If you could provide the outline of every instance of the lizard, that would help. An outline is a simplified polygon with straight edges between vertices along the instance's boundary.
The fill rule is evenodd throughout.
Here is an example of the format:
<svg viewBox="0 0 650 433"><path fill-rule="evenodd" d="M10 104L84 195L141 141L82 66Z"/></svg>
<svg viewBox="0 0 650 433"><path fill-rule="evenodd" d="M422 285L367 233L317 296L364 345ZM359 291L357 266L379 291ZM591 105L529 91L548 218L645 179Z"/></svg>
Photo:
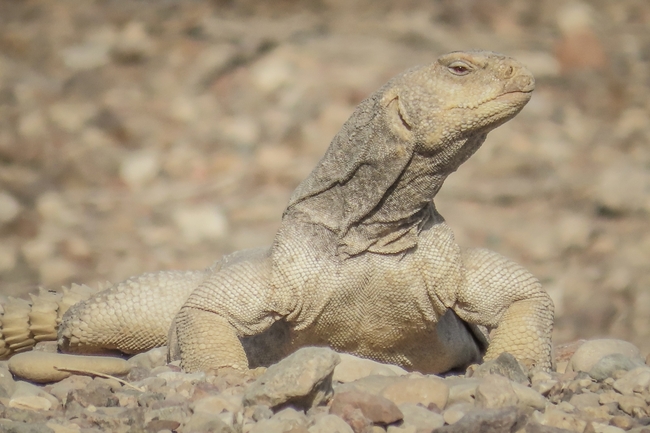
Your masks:
<svg viewBox="0 0 650 433"><path fill-rule="evenodd" d="M536 84L533 75L515 59L489 51L460 51L442 55L429 65L414 67L394 77L355 109L310 175L293 191L272 246L233 253L203 271L165 271L132 277L71 306L60 319L57 342L61 351L73 353L140 352L167 343L170 360L180 359L184 371L211 371L226 367L245 369L273 363L304 345L327 346L340 351L426 373L443 373L509 352L518 359L547 370L551 367L551 336L554 312L552 300L529 271L495 252L478 248L462 249L433 202L445 179L480 148L490 131L514 117L528 102Z"/></svg>

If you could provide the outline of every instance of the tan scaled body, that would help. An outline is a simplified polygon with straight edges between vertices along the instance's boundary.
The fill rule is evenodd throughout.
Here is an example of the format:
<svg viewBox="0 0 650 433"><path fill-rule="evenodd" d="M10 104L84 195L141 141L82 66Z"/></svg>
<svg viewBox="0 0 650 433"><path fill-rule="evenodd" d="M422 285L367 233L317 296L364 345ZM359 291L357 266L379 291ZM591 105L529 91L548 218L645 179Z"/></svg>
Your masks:
<svg viewBox="0 0 650 433"><path fill-rule="evenodd" d="M532 75L516 60L494 53L477 51L448 53L429 66L414 68L394 78L357 107L311 175L297 187L284 214L280 230L270 248L236 253L204 272L168 273L137 277L70 309L63 318L58 343L65 352L96 352L111 348L131 353L150 348L152 339L147 339L149 315L155 315L159 287L179 287L174 304L180 307L178 314L167 313L170 357L181 359L182 368L191 371L233 367L242 368L268 364L305 345L326 345L347 352L427 373L438 373L466 366L484 356L492 358L505 351L542 368L550 368L553 304L536 279L523 268L488 250L461 250L432 201L446 178L480 147L488 132L516 115L528 101L535 85ZM125 328L123 314L134 302L142 317ZM487 342L479 328L496 329L485 354Z"/></svg>

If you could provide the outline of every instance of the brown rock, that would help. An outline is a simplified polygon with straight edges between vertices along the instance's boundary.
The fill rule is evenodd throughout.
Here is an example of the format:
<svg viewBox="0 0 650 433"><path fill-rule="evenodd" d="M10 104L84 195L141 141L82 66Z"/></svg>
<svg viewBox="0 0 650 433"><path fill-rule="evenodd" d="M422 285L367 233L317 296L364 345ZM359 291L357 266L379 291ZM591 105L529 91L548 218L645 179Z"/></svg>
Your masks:
<svg viewBox="0 0 650 433"><path fill-rule="evenodd" d="M402 419L403 415L395 403L384 397L354 390L335 394L330 411L331 413L339 416L344 419L347 419L343 414L351 412L349 408L360 410L364 417L368 418L372 423L386 424L390 424Z"/></svg>
<svg viewBox="0 0 650 433"><path fill-rule="evenodd" d="M420 404L426 407L433 403L440 409L444 409L447 403L449 395L449 388L443 379L429 376L429 377L409 379L405 378L394 383L386 387L380 394L389 399L398 406L405 403L411 403Z"/></svg>

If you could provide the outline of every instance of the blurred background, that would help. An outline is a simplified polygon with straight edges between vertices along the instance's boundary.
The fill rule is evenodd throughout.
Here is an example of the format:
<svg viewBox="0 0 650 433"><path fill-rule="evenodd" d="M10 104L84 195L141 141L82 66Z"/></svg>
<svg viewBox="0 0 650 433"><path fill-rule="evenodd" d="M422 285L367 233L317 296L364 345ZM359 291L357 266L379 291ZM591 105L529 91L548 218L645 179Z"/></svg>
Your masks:
<svg viewBox="0 0 650 433"><path fill-rule="evenodd" d="M538 87L529 105L512 121L490 134L482 149L450 178L436 201L462 246L489 247L523 264L539 277L557 305L555 343L596 336L620 336L650 351L650 123L650 4L647 0L589 1L541 0L424 0L382 1L317 0L145 1L117 0L92 1L0 0L0 294L18 296L41 286L54 289L71 282L117 281L149 270L205 268L226 252L270 243L292 189L312 170L334 135L358 103L395 74L452 50L481 48L513 55L535 73Z"/></svg>

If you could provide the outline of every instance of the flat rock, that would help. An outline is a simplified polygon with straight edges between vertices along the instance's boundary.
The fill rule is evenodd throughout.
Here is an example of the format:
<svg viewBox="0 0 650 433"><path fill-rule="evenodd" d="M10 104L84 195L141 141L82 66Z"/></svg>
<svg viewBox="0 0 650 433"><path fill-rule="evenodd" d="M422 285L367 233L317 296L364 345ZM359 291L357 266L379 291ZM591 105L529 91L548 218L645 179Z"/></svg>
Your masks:
<svg viewBox="0 0 650 433"><path fill-rule="evenodd" d="M340 353L341 360L340 364L335 367L334 371L333 380L337 382L348 383L371 375L390 376L397 376L406 375L407 371L398 366L380 363L376 361L362 358L350 354Z"/></svg>
<svg viewBox="0 0 650 433"><path fill-rule="evenodd" d="M77 372L96 372L116 376L127 375L131 367L128 362L120 358L105 356L87 356L37 352L25 352L13 356L9 361L9 370L18 377L31 381L41 383L55 382L64 379Z"/></svg>
<svg viewBox="0 0 650 433"><path fill-rule="evenodd" d="M648 393L650 386L650 368L646 366L641 367L629 371L614 382L613 386L615 390L624 395L632 395L636 392L643 393L643 392Z"/></svg>
<svg viewBox="0 0 650 433"><path fill-rule="evenodd" d="M411 403L404 403L399 408L403 415L404 422L409 424L415 426L418 432L427 432L435 430L437 428L442 427L445 423L443 416L441 414L433 412L424 407L423 406Z"/></svg>
<svg viewBox="0 0 650 433"><path fill-rule="evenodd" d="M315 422L313 426L309 427L308 432L311 433L354 433L353 429L342 419L335 415L326 415L321 417Z"/></svg>
<svg viewBox="0 0 650 433"><path fill-rule="evenodd" d="M525 420L525 415L515 407L509 407L501 409L486 409L473 411L467 414L454 424L442 427L436 430L436 433L499 433L514 432L518 430L522 425Z"/></svg>
<svg viewBox="0 0 650 433"><path fill-rule="evenodd" d="M331 349L326 348L306 347L299 350L279 362L271 366L253 383L249 386L244 395L243 401L245 406L259 404L264 404L270 407L275 407L289 402L302 407L312 407L322 403L329 399L332 394L332 376L334 368L340 361L339 355Z"/></svg>
<svg viewBox="0 0 650 433"><path fill-rule="evenodd" d="M432 403L439 409L443 409L447 403L449 395L449 388L443 379L429 376L420 378L405 378L394 383L383 389L381 395L392 401L398 406L405 403L409 403L420 404L428 408Z"/></svg>
<svg viewBox="0 0 650 433"><path fill-rule="evenodd" d="M390 400L384 397L363 392L361 391L353 390L335 394L330 409L331 413L345 419L345 414L354 409L359 409L363 415L373 423L386 424L390 424L402 419L403 415L397 406Z"/></svg>

